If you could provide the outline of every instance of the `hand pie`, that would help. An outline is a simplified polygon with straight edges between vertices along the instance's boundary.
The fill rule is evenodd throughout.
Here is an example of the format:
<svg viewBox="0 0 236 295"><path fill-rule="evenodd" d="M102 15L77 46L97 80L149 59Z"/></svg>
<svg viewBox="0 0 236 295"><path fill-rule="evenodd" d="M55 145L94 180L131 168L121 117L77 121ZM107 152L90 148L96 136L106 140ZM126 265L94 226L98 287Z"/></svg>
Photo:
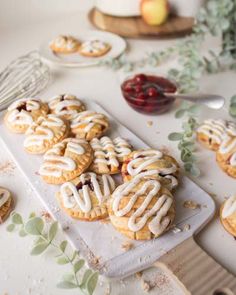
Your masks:
<svg viewBox="0 0 236 295"><path fill-rule="evenodd" d="M96 137L98 138L100 137L105 133L109 126L109 122L107 117L103 114L92 111L88 110L90 111L85 111L80 113L75 116L71 122L71 130L74 135L78 138L83 139L85 139L89 141Z"/></svg>
<svg viewBox="0 0 236 295"><path fill-rule="evenodd" d="M9 106L4 118L4 121L9 130L15 133L25 133L28 128L37 118L41 116L45 116L48 112L48 108L47 104L43 103L38 99L34 98L23 98L25 99L20 99L14 102Z"/></svg>
<svg viewBox="0 0 236 295"><path fill-rule="evenodd" d="M229 233L235 237L236 237L236 195L232 196L224 202L225 203L221 206L220 217L221 221L224 227Z"/></svg>
<svg viewBox="0 0 236 295"><path fill-rule="evenodd" d="M43 162L39 170L39 173L42 177L44 181L50 184L61 184L72 179L73 179L81 174L88 168L92 161L93 157L93 153L89 143L84 140L77 139L73 138L68 138L53 146L53 148L47 151L43 158Z"/></svg>
<svg viewBox="0 0 236 295"><path fill-rule="evenodd" d="M62 207L71 217L82 220L89 221L93 221L105 218L109 215L108 214L106 203L110 197L115 188L115 184L114 181L110 175L97 175L93 173L88 172L83 174L79 177L70 182L66 182L61 186L60 191L57 195L60 203Z"/></svg>
<svg viewBox="0 0 236 295"><path fill-rule="evenodd" d="M113 192L112 197L108 202L109 215L111 222L116 229L123 234L132 239L141 240L149 240L158 237L170 228L174 220L175 214L175 209L173 196L171 195L170 191L163 187L159 181L155 179L143 179L142 175L137 175L131 180L121 185Z"/></svg>
<svg viewBox="0 0 236 295"><path fill-rule="evenodd" d="M13 208L13 200L12 196L10 192L4 188L0 187L0 224L8 217Z"/></svg>

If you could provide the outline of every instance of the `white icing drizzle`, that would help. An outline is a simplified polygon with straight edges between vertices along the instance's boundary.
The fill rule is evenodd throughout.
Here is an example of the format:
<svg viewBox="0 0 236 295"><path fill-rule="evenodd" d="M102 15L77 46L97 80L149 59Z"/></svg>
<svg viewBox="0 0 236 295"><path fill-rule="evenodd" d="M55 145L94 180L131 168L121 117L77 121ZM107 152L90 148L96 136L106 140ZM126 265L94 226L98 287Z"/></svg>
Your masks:
<svg viewBox="0 0 236 295"><path fill-rule="evenodd" d="M236 124L232 122L219 119L220 120L207 119L209 120L205 120L201 126L199 127L197 131L204 134L216 142L216 143L221 144L222 140L223 140L226 134L228 134L232 136L236 136Z"/></svg>
<svg viewBox="0 0 236 295"><path fill-rule="evenodd" d="M88 143L86 141L73 138L69 138L65 139L61 142L57 144L51 149L46 152L44 156L44 162L41 166L39 170L39 174L45 176L50 176L59 177L62 175L63 171L72 171L76 168L76 164L74 160L68 155L67 151L68 151L75 154L80 155L84 154L85 151L81 143L86 144ZM61 155L64 149L64 155Z"/></svg>
<svg viewBox="0 0 236 295"><path fill-rule="evenodd" d="M10 198L11 197L10 192L4 189L0 188L0 207L2 207L5 203L6 205L6 203Z"/></svg>
<svg viewBox="0 0 236 295"><path fill-rule="evenodd" d="M40 145L39 146L43 144L45 140L52 140L54 136L54 133L51 128L54 127L62 127L64 124L63 120L54 115L49 115L45 118L46 117L39 117L39 119L29 127L26 133L28 136L24 141L24 147L28 147L36 145ZM38 132L41 134L36 134L34 133Z"/></svg>
<svg viewBox="0 0 236 295"><path fill-rule="evenodd" d="M15 124L16 125L30 125L33 121L32 117L29 112L34 111L40 109L40 102L38 99L26 98L22 98L24 99L20 99L12 103L8 108L8 110L10 113L8 117L8 121ZM22 109L20 112L17 108L20 108L20 107L25 104L26 106L25 105L26 110Z"/></svg>
<svg viewBox="0 0 236 295"><path fill-rule="evenodd" d="M77 128L83 125L87 125L83 128L85 132L89 132L94 126L95 124L99 124L103 126L107 127L108 124L106 119L104 115L99 113L94 112L94 111L89 110L80 113L75 116L71 122L71 128Z"/></svg>
<svg viewBox="0 0 236 295"><path fill-rule="evenodd" d="M224 205L223 208L222 213L222 217L225 218L226 218L235 213L236 213L236 195L235 195L233 196L232 196L228 199L227 200Z"/></svg>
<svg viewBox="0 0 236 295"><path fill-rule="evenodd" d="M236 136L235 138L229 137L231 136L226 136L223 141L221 145L220 146L219 151L222 155L223 154L231 153L230 160L230 165L235 166L236 166Z"/></svg>
<svg viewBox="0 0 236 295"><path fill-rule="evenodd" d="M139 151L134 153L133 158L127 165L127 171L129 175L133 176L137 175L147 168L149 166L153 164L157 161L163 158L163 153L157 150L149 150ZM177 171L177 167L172 162L171 167L167 168L159 168L157 167L153 170L157 170L158 174L160 173L165 175L173 173Z"/></svg>
<svg viewBox="0 0 236 295"><path fill-rule="evenodd" d="M99 53L107 48L108 44L102 41L98 40L88 40L81 44L80 51L86 53Z"/></svg>
<svg viewBox="0 0 236 295"><path fill-rule="evenodd" d="M58 95L52 98L49 103L49 108L53 110L55 113L55 114L63 116L64 115L74 115L78 113L78 110L74 109L68 109L71 107L75 107L75 106L79 107L83 104L81 102L76 96L68 94L64 94L62 95Z"/></svg>
<svg viewBox="0 0 236 295"><path fill-rule="evenodd" d="M87 173L83 174L79 177L79 181L83 184L81 189L77 189L76 185L70 182L64 183L61 187L60 191L62 196L64 206L67 208L72 208L77 205L81 211L85 212L85 213L89 212L92 208L91 200L90 195L90 188L86 181L90 181L93 188L94 193L98 200L100 205L107 199L115 188L115 184L114 181L110 175L106 175L98 176L94 173Z"/></svg>
<svg viewBox="0 0 236 295"><path fill-rule="evenodd" d="M113 141L108 137L105 136L100 139L95 138L91 141L91 145L94 151L94 154L95 158L94 163L103 163L107 165L111 165L115 167L119 167L119 159L127 155L131 152L130 145L123 139L119 137L115 138Z"/></svg>
<svg viewBox="0 0 236 295"><path fill-rule="evenodd" d="M129 182L123 184L117 188L113 195L114 200L112 206L115 216L124 216L129 213L132 209L135 203L140 196L147 194L142 204L136 211L132 213L128 221L128 227L131 231L136 232L142 229L147 223L149 218L153 217L152 221L148 225L149 230L155 235L160 235L168 226L170 222L170 218L166 216L174 200L168 195L164 194L159 197L154 205L151 209L147 210L148 205L152 200L158 193L161 188L160 182L156 180L146 180L138 190L133 194L128 203L124 208L120 209L119 208L120 203L123 197L127 196L139 185L142 180L142 176L138 175Z"/></svg>

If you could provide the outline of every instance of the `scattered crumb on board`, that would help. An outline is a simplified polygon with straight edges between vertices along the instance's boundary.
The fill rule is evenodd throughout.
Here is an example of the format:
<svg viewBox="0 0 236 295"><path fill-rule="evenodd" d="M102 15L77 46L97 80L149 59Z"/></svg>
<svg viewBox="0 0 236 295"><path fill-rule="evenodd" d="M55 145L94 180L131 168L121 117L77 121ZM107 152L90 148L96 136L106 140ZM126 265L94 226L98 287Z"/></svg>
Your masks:
<svg viewBox="0 0 236 295"><path fill-rule="evenodd" d="M183 207L185 208L194 210L200 208L200 204L199 204L196 202L192 200L186 200L185 202L184 200Z"/></svg>
<svg viewBox="0 0 236 295"><path fill-rule="evenodd" d="M5 161L1 163L0 164L0 175L3 176L10 176L14 175L14 171L16 168L15 164L14 163L14 162L8 160L6 161Z"/></svg>
<svg viewBox="0 0 236 295"><path fill-rule="evenodd" d="M124 251L128 251L131 250L134 246L134 244L132 242L128 241L124 241L121 246L121 247Z"/></svg>

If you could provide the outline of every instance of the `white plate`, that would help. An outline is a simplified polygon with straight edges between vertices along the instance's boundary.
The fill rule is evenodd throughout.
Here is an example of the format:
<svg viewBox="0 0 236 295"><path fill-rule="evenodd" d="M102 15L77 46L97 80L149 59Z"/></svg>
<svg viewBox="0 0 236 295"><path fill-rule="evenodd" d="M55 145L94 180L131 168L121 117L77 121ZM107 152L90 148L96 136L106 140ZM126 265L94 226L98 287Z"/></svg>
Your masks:
<svg viewBox="0 0 236 295"><path fill-rule="evenodd" d="M183 177L179 188L175 194L177 215L175 222L181 229L186 223L190 225L190 230L177 233L170 231L159 238L148 242L136 241L132 242L135 247L127 252L123 252L122 245L128 239L115 230L110 223L96 222L86 222L75 220L71 218L59 208L56 198L54 197L60 186L49 185L45 183L37 173L42 161L42 156L29 155L24 151L23 144L24 136L10 133L3 124L3 120L1 115L0 128L0 137L22 172L28 180L34 190L36 195L54 218L60 223L72 245L84 255L91 266L100 270L100 272L109 277L124 277L148 267L152 264L165 253L192 235L211 219L214 213L215 207L214 203L208 194L186 177ZM87 109L92 109L98 112L104 113L108 116L111 123L111 127L108 135L113 138L119 135L129 140L129 141L135 149L148 147L145 143L129 130L117 121L95 102L85 100ZM190 210L183 207L183 202L190 199L202 205L200 209L194 210ZM94 266L94 262L96 257L99 257L99 263Z"/></svg>
<svg viewBox="0 0 236 295"><path fill-rule="evenodd" d="M75 37L82 41L97 39L107 42L111 45L110 51L106 54L100 57L84 57L78 53L66 54L57 54L53 53L49 46L49 44L53 38L57 37L55 36L49 40L47 40L40 46L39 51L41 57L51 62L59 64L63 66L72 67L84 67L96 65L103 60L107 59L116 58L122 54L125 50L127 45L124 39L112 33L99 31L85 31L83 32L79 32Z"/></svg>

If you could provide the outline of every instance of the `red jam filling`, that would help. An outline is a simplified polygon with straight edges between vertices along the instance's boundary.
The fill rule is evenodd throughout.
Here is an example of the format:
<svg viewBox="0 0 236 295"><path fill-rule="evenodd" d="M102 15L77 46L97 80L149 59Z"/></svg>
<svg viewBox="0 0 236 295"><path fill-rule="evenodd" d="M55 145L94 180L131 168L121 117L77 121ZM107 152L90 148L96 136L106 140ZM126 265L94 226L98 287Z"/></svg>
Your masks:
<svg viewBox="0 0 236 295"><path fill-rule="evenodd" d="M134 108L139 111L146 112L144 113L162 112L166 111L174 101L174 98L169 97L165 96L164 92L171 93L175 93L177 89L176 85L167 79L159 76L148 75L142 74L138 74L132 78L125 81L123 83L121 86L122 93L128 103Z"/></svg>

